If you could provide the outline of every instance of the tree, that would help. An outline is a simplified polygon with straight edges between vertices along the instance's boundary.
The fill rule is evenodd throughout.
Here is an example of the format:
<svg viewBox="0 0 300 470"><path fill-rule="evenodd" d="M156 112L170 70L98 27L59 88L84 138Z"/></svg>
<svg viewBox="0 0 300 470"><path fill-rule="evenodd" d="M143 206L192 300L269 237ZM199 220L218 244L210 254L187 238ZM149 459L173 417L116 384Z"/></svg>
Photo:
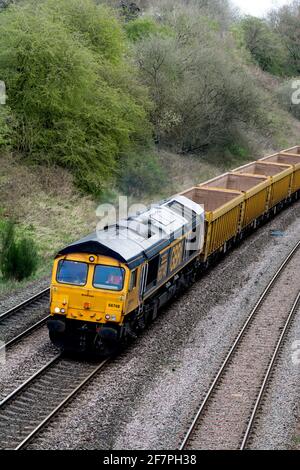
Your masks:
<svg viewBox="0 0 300 470"><path fill-rule="evenodd" d="M270 23L274 29L281 37L288 51L287 71L292 75L300 74L300 0L295 0L292 4L286 5L276 10L274 10L270 13L269 18Z"/></svg>
<svg viewBox="0 0 300 470"><path fill-rule="evenodd" d="M128 151L136 150L141 146L147 146L150 138L150 128L147 117L147 93L137 82L135 70L125 55L126 47L125 35L121 25L111 10L101 5L96 5L90 0L47 0L43 2L34 1L10 7L0 14L0 66L2 78L6 82L8 101L15 118L12 140L13 147L35 163L54 163L73 170L77 183L85 190L98 194L117 172L118 160Z"/></svg>
<svg viewBox="0 0 300 470"><path fill-rule="evenodd" d="M163 23L172 29L173 34L166 36L155 34L136 43L136 54L143 81L149 88L155 105L152 115L157 141L163 144L174 145L182 152L203 150L210 146L225 144L235 139L236 128L243 125L252 126L262 126L263 118L260 106L260 98L255 88L255 84L247 75L244 65L236 56L229 39L220 38L219 32L207 17L201 16L193 4L191 11L185 7L165 14Z"/></svg>
<svg viewBox="0 0 300 470"><path fill-rule="evenodd" d="M15 0L0 0L0 12L3 8L4 9Z"/></svg>
<svg viewBox="0 0 300 470"><path fill-rule="evenodd" d="M135 19L139 17L141 11L137 4L133 2L131 2L127 0L122 0L120 3L120 7L123 15L126 21L129 21Z"/></svg>
<svg viewBox="0 0 300 470"><path fill-rule="evenodd" d="M280 37L271 29L265 20L251 16L247 16L241 20L238 28L241 32L241 43L250 53L255 61L263 70L273 74L282 74L284 70L284 64L286 59L287 53L282 42Z"/></svg>

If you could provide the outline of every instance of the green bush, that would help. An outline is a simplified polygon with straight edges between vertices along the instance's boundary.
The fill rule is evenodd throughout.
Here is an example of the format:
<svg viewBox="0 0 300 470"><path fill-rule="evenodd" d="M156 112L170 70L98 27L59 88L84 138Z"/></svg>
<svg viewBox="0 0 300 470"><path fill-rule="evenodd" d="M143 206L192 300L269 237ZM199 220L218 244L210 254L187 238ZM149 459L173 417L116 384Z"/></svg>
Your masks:
<svg viewBox="0 0 300 470"><path fill-rule="evenodd" d="M124 167L121 168L119 182L119 187L125 194L130 195L140 196L143 194L154 195L161 192L162 189L166 184L167 175L165 175L163 170L160 165L158 160L155 156L147 154L135 155L137 154L130 154L126 159Z"/></svg>
<svg viewBox="0 0 300 470"><path fill-rule="evenodd" d="M235 36L239 39L240 45L246 48L250 53L254 60L263 70L276 75L280 75L284 74L288 52L281 38L269 25L265 20L250 16L244 17L235 29Z"/></svg>
<svg viewBox="0 0 300 470"><path fill-rule="evenodd" d="M275 33L279 35L288 53L285 67L286 75L292 76L300 74L300 0L295 0L288 3L279 8L275 9L270 13L269 18L270 23Z"/></svg>
<svg viewBox="0 0 300 470"><path fill-rule="evenodd" d="M10 112L9 108L5 105L0 105L0 148L5 148L9 147L10 141L11 130L10 129Z"/></svg>
<svg viewBox="0 0 300 470"><path fill-rule="evenodd" d="M141 77L150 90L152 99L155 105L151 115L155 130L155 139L163 145L169 145L181 152L198 152L206 151L208 147L223 145L234 141L238 129L256 129L263 130L268 121L261 105L263 98L257 84L235 49L232 46L232 40L226 36L220 40L220 35L211 25L194 7L190 10L185 6L172 11L172 15L166 15L164 21L174 32L173 36L154 35L136 43L137 62L140 66Z"/></svg>
<svg viewBox="0 0 300 470"><path fill-rule="evenodd" d="M16 240L15 225L12 221L10 221L1 224L1 242L0 265L2 275L5 280L14 279L20 281L31 276L36 271L38 263L38 256L36 247L34 241L29 238L23 238Z"/></svg>
<svg viewBox="0 0 300 470"><path fill-rule="evenodd" d="M124 54L126 44L123 29L113 12L102 5L96 5L90 0L46 0L42 2L26 2L8 7L0 16L0 61L1 77L6 83L9 103L16 120L13 130L12 147L26 156L28 160L41 164L55 164L71 169L78 183L85 191L100 193L105 183L116 175L119 156L131 151L151 138L150 126L147 116L147 93L137 81L135 68Z"/></svg>
<svg viewBox="0 0 300 470"><path fill-rule="evenodd" d="M242 158L246 158L247 157L249 153L248 149L244 148L243 146L238 144L239 143L233 142L235 143L230 143L226 146L226 150L228 150L229 151L231 155Z"/></svg>
<svg viewBox="0 0 300 470"><path fill-rule="evenodd" d="M172 30L159 24L152 19L147 17L145 18L139 18L129 22L125 26L125 30L129 39L134 42L148 37L155 34L166 35L172 35Z"/></svg>

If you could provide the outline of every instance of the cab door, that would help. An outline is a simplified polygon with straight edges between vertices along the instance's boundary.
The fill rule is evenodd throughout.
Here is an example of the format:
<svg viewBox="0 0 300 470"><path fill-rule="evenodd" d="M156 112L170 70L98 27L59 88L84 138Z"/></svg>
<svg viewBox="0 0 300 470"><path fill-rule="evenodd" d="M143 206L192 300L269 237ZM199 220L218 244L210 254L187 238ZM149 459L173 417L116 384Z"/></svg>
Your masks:
<svg viewBox="0 0 300 470"><path fill-rule="evenodd" d="M148 263L142 266L140 279L139 288L139 302L142 302L144 296L146 285L148 270Z"/></svg>
<svg viewBox="0 0 300 470"><path fill-rule="evenodd" d="M126 314L127 314L138 308L142 301L143 297L145 278L146 280L146 265L135 269L130 272L130 276L128 286L127 303Z"/></svg>

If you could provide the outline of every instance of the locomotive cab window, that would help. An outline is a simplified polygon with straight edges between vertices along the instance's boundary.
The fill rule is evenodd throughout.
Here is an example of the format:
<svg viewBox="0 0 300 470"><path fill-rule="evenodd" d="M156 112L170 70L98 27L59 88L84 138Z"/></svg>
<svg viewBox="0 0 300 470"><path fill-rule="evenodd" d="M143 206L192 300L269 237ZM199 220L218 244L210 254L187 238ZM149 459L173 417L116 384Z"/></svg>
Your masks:
<svg viewBox="0 0 300 470"><path fill-rule="evenodd" d="M122 268L110 266L101 265L97 265L95 268L93 283L94 288L109 290L114 290L119 291L123 289L124 281L124 269Z"/></svg>
<svg viewBox="0 0 300 470"><path fill-rule="evenodd" d="M148 272L146 284L146 290L148 290L155 286L157 281L158 272L160 261L160 256L157 256L150 261L149 260L148 268Z"/></svg>
<svg viewBox="0 0 300 470"><path fill-rule="evenodd" d="M59 283L76 285L79 286L85 286L87 278L88 266L86 263L66 260L60 260L58 264L57 275L56 279Z"/></svg>
<svg viewBox="0 0 300 470"><path fill-rule="evenodd" d="M130 292L136 287L137 279L137 269L135 270L131 273L129 288L129 292Z"/></svg>

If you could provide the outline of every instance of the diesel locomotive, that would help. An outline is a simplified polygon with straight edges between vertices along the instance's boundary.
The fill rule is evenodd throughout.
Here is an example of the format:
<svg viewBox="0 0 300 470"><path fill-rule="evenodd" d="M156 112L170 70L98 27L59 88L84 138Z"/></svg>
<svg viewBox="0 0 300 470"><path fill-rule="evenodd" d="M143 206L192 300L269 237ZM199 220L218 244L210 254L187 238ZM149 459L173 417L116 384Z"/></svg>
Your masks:
<svg viewBox="0 0 300 470"><path fill-rule="evenodd" d="M106 355L135 335L157 316L159 309L178 293L193 281L199 256L204 244L204 209L183 196L178 196L157 205L138 215L86 237L60 251L54 263L51 291L51 319L48 323L51 340L60 347L78 351L94 351Z"/></svg>

